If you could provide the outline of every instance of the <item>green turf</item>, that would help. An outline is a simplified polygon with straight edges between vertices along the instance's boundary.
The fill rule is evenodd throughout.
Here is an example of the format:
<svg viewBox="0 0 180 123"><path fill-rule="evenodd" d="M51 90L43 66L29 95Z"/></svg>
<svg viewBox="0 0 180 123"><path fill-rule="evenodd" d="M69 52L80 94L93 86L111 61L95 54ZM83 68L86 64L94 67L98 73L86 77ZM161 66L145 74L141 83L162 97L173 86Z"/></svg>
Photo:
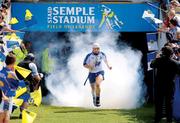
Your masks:
<svg viewBox="0 0 180 123"><path fill-rule="evenodd" d="M149 105L144 106L140 108L132 110L112 110L92 109L77 108L71 107L58 107L43 105L38 108L34 107L32 107L28 108L32 111L37 113L37 116L34 123L152 123L153 121L153 107ZM19 111L17 110L16 110L13 115L10 123L21 123L21 120L17 119Z"/></svg>

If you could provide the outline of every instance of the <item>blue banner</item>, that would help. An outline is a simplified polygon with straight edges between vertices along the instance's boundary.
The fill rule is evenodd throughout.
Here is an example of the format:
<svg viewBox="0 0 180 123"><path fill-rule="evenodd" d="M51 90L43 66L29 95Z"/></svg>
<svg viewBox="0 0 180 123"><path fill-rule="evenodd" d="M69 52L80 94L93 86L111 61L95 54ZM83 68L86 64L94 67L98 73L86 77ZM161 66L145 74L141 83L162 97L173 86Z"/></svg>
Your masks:
<svg viewBox="0 0 180 123"><path fill-rule="evenodd" d="M91 31L95 32L100 31L105 31L128 32L143 32L156 31L156 29L152 27L152 25L142 18L144 11L150 10L154 14L157 19L158 17L158 9L155 8L145 3L137 4L130 3L106 4L100 3L102 4L75 4L55 3L57 4L51 3L12 3L12 17L16 17L18 19L19 23L12 25L13 30L14 29L26 31L41 31L64 32L79 31L77 32ZM155 2L154 6L159 6L159 4Z"/></svg>
<svg viewBox="0 0 180 123"><path fill-rule="evenodd" d="M154 51L158 50L158 33L148 33L146 34L147 40L148 50L150 51Z"/></svg>

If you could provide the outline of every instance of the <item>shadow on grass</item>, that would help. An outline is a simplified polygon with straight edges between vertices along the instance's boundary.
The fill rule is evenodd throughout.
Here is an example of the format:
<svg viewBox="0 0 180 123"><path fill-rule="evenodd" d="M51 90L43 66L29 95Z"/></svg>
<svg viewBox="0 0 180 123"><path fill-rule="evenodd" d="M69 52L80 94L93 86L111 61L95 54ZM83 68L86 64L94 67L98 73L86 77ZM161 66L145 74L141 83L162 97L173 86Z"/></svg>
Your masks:
<svg viewBox="0 0 180 123"><path fill-rule="evenodd" d="M99 112L110 111L111 113L112 109L98 109L100 110L96 109L80 109L78 110L72 110L60 111L56 111L53 113L83 113L83 112L85 113L88 112L86 113L91 112ZM117 111L119 111L118 109ZM115 111L115 110L114 109L114 111Z"/></svg>
<svg viewBox="0 0 180 123"><path fill-rule="evenodd" d="M123 115L127 117L130 122L139 123L153 123L154 117L154 108L153 106L148 104L149 105L145 105L142 107L137 109L131 110L120 110L120 111L119 115Z"/></svg>

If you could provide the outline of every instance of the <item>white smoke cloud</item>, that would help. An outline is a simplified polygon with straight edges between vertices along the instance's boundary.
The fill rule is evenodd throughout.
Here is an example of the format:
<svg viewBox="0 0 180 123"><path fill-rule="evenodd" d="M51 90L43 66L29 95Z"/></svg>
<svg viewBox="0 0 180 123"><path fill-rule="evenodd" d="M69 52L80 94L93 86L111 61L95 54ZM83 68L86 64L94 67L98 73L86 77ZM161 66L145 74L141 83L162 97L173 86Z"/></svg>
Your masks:
<svg viewBox="0 0 180 123"><path fill-rule="evenodd" d="M108 33L95 34L87 33L69 33L69 39L73 44L72 53L68 60L67 67L60 70L56 71L49 76L46 80L46 85L49 90L51 94L46 97L52 105L67 106L73 106L82 107L93 108L90 85L89 85L88 81L85 87L83 84L88 74L88 70L83 67L83 61L86 55L91 52L91 44L94 42L98 42L101 46L101 50L106 54L109 61L113 68L112 70L108 70L104 64L105 72L105 81L102 82L101 87L101 108L118 109L126 109L135 108L139 106L143 103L145 89L143 85L143 77L141 67L141 59L142 55L140 51L134 50L130 47L124 45L118 49L116 42L119 36L119 33L112 33L108 32Z"/></svg>

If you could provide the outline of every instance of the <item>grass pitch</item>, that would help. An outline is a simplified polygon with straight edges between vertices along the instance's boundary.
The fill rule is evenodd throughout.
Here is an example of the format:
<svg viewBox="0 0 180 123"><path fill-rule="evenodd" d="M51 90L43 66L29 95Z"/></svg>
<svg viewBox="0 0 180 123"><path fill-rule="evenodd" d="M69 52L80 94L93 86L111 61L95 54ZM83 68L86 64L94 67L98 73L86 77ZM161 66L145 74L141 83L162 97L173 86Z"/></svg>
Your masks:
<svg viewBox="0 0 180 123"><path fill-rule="evenodd" d="M152 123L154 114L153 108L151 105L147 105L137 109L129 110L105 109L87 109L83 108L67 107L59 107L44 105L39 106L41 107L30 107L29 110L37 113L37 116L34 122L35 123ZM19 114L19 110L16 110L13 114L10 123L21 123L21 121L22 120L18 119Z"/></svg>

